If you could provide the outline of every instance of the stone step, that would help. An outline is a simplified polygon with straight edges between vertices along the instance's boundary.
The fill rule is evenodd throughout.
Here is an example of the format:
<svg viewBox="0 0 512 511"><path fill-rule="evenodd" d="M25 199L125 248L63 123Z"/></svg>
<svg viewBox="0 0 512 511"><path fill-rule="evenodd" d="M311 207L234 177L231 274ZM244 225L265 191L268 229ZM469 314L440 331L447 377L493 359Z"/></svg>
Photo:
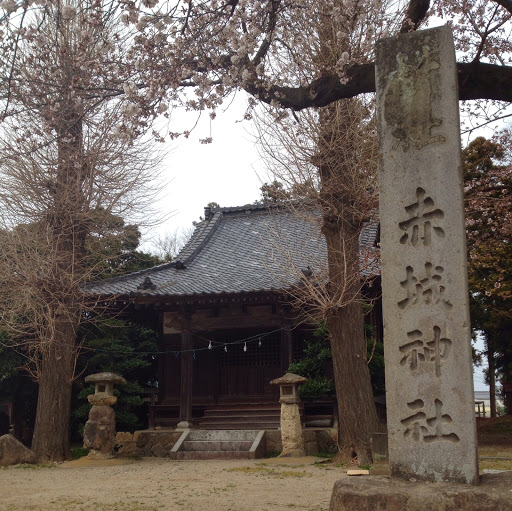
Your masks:
<svg viewBox="0 0 512 511"><path fill-rule="evenodd" d="M227 441L205 440L187 440L183 442L182 451L243 451L248 452L252 445L254 440L238 441Z"/></svg>
<svg viewBox="0 0 512 511"><path fill-rule="evenodd" d="M175 459L180 460L190 460L213 459L254 459L254 453L250 453L247 451L242 452L240 451L177 451Z"/></svg>
<svg viewBox="0 0 512 511"><path fill-rule="evenodd" d="M203 430L191 429L184 431L173 447L170 453L170 458L179 460L190 459L252 459L264 456L264 431L250 430Z"/></svg>
<svg viewBox="0 0 512 511"><path fill-rule="evenodd" d="M246 405L250 406L257 405L274 405L279 403L279 392L274 396L268 396L264 398L259 397L251 398L246 396L236 399L232 397L219 397L217 401L214 404L214 406L220 406L224 405L231 406Z"/></svg>
<svg viewBox="0 0 512 511"><path fill-rule="evenodd" d="M204 411L204 417L215 416L238 416L242 415L246 416L248 415L252 416L267 415L280 415L280 407L276 408L257 408L259 409L251 408L210 408Z"/></svg>
<svg viewBox="0 0 512 511"><path fill-rule="evenodd" d="M278 429L280 425L280 421L270 422L258 422L254 421L246 422L238 422L234 423L233 421L227 422L216 421L211 423L207 422L202 422L198 425L203 429L210 430L224 429L222 430L237 430L244 429L251 430L256 429L260 430L273 429Z"/></svg>
<svg viewBox="0 0 512 511"><path fill-rule="evenodd" d="M226 431L221 429L204 431L199 429L191 429L185 441L252 441L255 439L259 432L256 430L234 430Z"/></svg>
<svg viewBox="0 0 512 511"><path fill-rule="evenodd" d="M280 413L274 414L264 413L266 414L236 414L238 415L218 414L214 414L207 415L205 414L202 420L205 421L209 421L220 420L224 421L228 420L235 421L243 421L247 422L256 420L260 422L264 422L268 421L271 422L274 420L280 420Z"/></svg>

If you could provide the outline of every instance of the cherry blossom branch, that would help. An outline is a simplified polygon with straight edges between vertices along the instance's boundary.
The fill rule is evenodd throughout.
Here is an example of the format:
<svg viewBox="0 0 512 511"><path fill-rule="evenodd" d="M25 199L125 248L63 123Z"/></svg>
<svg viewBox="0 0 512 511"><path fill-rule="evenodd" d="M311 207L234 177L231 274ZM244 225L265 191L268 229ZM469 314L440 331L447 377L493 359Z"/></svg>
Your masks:
<svg viewBox="0 0 512 511"><path fill-rule="evenodd" d="M266 55L271 44L272 36L276 26L277 20L277 15L278 7L280 4L280 0L271 2L272 8L270 14L267 33L267 36L264 38L262 43L256 54L252 60L253 65L257 66L263 59Z"/></svg>
<svg viewBox="0 0 512 511"><path fill-rule="evenodd" d="M492 0L495 2L506 9L506 10L512 14L512 1L510 0Z"/></svg>
<svg viewBox="0 0 512 511"><path fill-rule="evenodd" d="M247 84L245 90L258 99L266 103L278 102L282 107L297 110L312 107L323 107L337 100L351 98L361 94L375 92L374 62L367 64L353 65L347 69L348 80L346 84L341 83L338 75L328 75L317 79L307 85L299 87L281 87L277 86L268 88L256 83ZM488 99L512 102L512 67L492 64L478 63L458 63L459 95L459 100Z"/></svg>
<svg viewBox="0 0 512 511"><path fill-rule="evenodd" d="M400 31L400 33L405 33L416 30L425 18L427 13L430 6L430 0L411 0L405 14L405 18L403 21Z"/></svg>

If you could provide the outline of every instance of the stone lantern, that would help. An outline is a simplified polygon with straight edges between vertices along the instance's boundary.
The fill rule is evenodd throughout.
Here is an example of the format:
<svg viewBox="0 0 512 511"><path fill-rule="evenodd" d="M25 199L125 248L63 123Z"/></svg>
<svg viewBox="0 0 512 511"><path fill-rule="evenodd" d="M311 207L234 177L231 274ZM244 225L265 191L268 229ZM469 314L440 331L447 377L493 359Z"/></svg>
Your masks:
<svg viewBox="0 0 512 511"><path fill-rule="evenodd" d="M281 456L287 457L305 456L304 444L300 414L300 399L298 393L298 386L308 380L301 376L291 373L286 373L285 375L270 382L273 385L280 385L281 421L281 433L283 449Z"/></svg>
<svg viewBox="0 0 512 511"><path fill-rule="evenodd" d="M114 385L126 384L126 380L122 377L114 373L108 372L103 372L90 375L85 378L86 383L95 383L95 394L89 395L88 398L89 403L95 406L113 406L117 401L117 397L113 395Z"/></svg>
<svg viewBox="0 0 512 511"><path fill-rule="evenodd" d="M95 383L95 393L88 396L89 403L93 405L89 413L89 417L84 429L84 447L89 449L89 458L98 459L107 459L113 457L113 449L115 438L115 411L111 408L117 401L117 397L113 395L114 384L125 384L126 380L122 377L116 374L107 372L90 375L85 378L85 383Z"/></svg>

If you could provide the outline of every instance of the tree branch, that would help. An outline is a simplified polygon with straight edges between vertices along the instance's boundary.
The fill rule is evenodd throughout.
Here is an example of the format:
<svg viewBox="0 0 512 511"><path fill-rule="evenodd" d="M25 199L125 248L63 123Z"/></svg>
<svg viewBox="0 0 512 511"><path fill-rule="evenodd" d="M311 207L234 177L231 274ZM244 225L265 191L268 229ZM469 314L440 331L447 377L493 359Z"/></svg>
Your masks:
<svg viewBox="0 0 512 511"><path fill-rule="evenodd" d="M316 79L308 85L300 87L282 87L278 86L267 89L263 84L255 83L249 84L245 87L246 91L260 100L269 104L276 100L282 107L300 110L310 107L322 107L340 99L349 98L356 96L362 93L375 92L375 84L374 63L368 64L351 66L346 73L350 81L343 85L337 75L329 75Z"/></svg>
<svg viewBox="0 0 512 511"><path fill-rule="evenodd" d="M405 18L402 23L400 33L405 33L417 30L420 24L424 19L427 13L430 6L430 0L411 0L405 14Z"/></svg>
<svg viewBox="0 0 512 511"><path fill-rule="evenodd" d="M498 4L505 8L508 12L512 14L512 0L492 0L494 1Z"/></svg>
<svg viewBox="0 0 512 511"><path fill-rule="evenodd" d="M328 75L317 79L307 85L299 87L275 87L265 88L262 84L254 83L246 86L245 90L258 99L269 104L276 100L282 107L298 111L310 107L323 107L337 100L351 98L360 94L376 92L375 86L374 63L354 65L347 70L348 82L343 85L337 75ZM485 99L498 100L512 102L512 67L492 64L476 63L458 63L459 99L464 100Z"/></svg>
<svg viewBox="0 0 512 511"><path fill-rule="evenodd" d="M272 7L271 11L269 15L269 20L268 24L267 35L264 39L258 51L252 61L253 65L257 66L266 55L271 43L272 37L271 37L275 29L277 21L277 12L281 2L278 0L272 2Z"/></svg>
<svg viewBox="0 0 512 511"><path fill-rule="evenodd" d="M458 63L459 99L464 100L485 99L498 100L512 102L512 67L492 64L479 63L475 64L471 63Z"/></svg>

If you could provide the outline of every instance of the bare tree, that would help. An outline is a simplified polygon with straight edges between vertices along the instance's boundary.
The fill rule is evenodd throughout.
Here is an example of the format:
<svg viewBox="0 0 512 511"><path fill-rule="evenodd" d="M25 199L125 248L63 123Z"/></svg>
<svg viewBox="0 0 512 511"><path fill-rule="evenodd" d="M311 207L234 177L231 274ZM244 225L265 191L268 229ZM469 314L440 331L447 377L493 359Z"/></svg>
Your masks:
<svg viewBox="0 0 512 511"><path fill-rule="evenodd" d="M82 322L93 317L99 305L83 293L84 285L97 274L103 262L93 248L99 243L107 246L120 232L112 218L117 215L135 220L138 208L150 205L153 198L147 187L153 180L158 161L152 142L137 142L140 124L130 122L138 105L129 99L109 101L108 89L109 65L125 51L118 45L124 34L116 29L116 10L95 2L77 0L64 6L59 2L47 6L41 15L32 14L29 25L24 28L33 34L19 43L4 88L4 120L0 137L0 206L2 213L0 260L0 281L3 285L0 300L0 325L8 334L10 342L28 357L27 368L40 384L33 447L40 460L61 460L69 457L69 421L71 388L78 351L77 330Z"/></svg>
<svg viewBox="0 0 512 511"><path fill-rule="evenodd" d="M367 362L361 289L365 279L360 267L359 238L363 224L374 216L377 207L376 172L377 155L372 102L363 99L338 101L315 112L304 112L290 117L277 110L260 125L260 137L270 159L269 170L287 184L283 191L310 188L304 195L315 201L322 215L321 229L327 244L327 265L323 273L313 270L300 278L301 286L292 291L296 301L305 311L314 312L326 322L329 331L338 404L339 444L339 457L350 460L355 452L359 462L365 464L371 462L370 435L379 429ZM312 72L336 70L350 59L348 49L359 58L372 51L374 40L364 32L371 22L379 23L382 13L372 4L359 3L350 10L342 10L343 3L335 1L327 5L316 5L316 22L313 14L309 11L307 18L294 21L297 25L302 21L305 30L309 30L308 44L299 49L304 67ZM289 67L285 55L279 63L284 69ZM331 17L333 6L337 15Z"/></svg>
<svg viewBox="0 0 512 511"><path fill-rule="evenodd" d="M193 231L193 227L186 229L185 228L177 229L173 232L169 232L162 236L158 236L153 242L153 251L163 262L170 262L174 260L192 235Z"/></svg>
<svg viewBox="0 0 512 511"><path fill-rule="evenodd" d="M285 185L281 188L273 187L276 193L282 192L280 202L284 202L306 221L316 223L327 241L327 258L317 261L306 270L293 263L293 257L286 258L301 284L290 290L294 304L315 321L323 320L327 324L330 337L338 404L339 456L344 459L351 459L355 451L361 464L371 461L370 435L379 429L367 363L361 290L375 263L375 252L360 255L359 236L364 223L375 217L378 196L376 190L376 144L370 110L360 102L353 100L334 104L317 113L305 112L291 118L276 120L275 115L261 117L257 124L269 171ZM274 249L286 252L286 245L278 243ZM279 242L279 233L274 238Z"/></svg>

